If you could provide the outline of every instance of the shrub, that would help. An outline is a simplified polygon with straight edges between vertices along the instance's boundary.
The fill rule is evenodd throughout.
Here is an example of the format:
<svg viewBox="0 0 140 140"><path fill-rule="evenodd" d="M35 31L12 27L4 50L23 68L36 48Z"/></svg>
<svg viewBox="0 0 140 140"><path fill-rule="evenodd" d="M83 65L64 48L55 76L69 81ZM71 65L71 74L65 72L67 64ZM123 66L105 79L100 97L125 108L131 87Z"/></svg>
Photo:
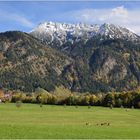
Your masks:
<svg viewBox="0 0 140 140"><path fill-rule="evenodd" d="M17 108L21 107L22 103L21 101L16 101L16 106Z"/></svg>

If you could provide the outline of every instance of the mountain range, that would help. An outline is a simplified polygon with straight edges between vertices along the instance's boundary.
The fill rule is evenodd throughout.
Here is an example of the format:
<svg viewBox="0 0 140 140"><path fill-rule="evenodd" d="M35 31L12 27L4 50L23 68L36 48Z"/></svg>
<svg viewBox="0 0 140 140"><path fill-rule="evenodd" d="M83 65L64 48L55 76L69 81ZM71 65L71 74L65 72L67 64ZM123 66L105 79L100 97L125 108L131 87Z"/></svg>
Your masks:
<svg viewBox="0 0 140 140"><path fill-rule="evenodd" d="M45 22L40 24L36 27L30 32L26 33L18 31L9 31L4 33L0 33L0 83L2 87L10 89L19 89L25 91L34 91L38 87L44 88L49 91L54 90L56 86L60 86L62 85L72 91L83 92L98 92L121 91L132 90L140 86L140 37L136 34L125 28L111 24L106 23L102 25L90 25L81 23L75 24L57 23L49 22Z"/></svg>

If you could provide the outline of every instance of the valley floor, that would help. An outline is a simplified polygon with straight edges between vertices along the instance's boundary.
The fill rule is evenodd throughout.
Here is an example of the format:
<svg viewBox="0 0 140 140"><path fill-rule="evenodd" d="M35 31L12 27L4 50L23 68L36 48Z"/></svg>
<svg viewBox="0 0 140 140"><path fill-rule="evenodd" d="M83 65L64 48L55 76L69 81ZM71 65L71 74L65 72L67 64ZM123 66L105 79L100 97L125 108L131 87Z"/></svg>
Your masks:
<svg viewBox="0 0 140 140"><path fill-rule="evenodd" d="M29 138L36 139L36 138L41 139L45 138L52 139L50 138L59 139L68 139L73 138L78 139L105 138L103 139L124 138L131 139L140 138L140 110L136 109L131 109L113 108L113 109L101 107L93 107L89 108L85 106L81 106L76 108L75 106L56 106L44 105L41 107L36 104L22 104L22 106L18 108L15 104L8 103L6 104L0 104L0 138L3 139Z"/></svg>

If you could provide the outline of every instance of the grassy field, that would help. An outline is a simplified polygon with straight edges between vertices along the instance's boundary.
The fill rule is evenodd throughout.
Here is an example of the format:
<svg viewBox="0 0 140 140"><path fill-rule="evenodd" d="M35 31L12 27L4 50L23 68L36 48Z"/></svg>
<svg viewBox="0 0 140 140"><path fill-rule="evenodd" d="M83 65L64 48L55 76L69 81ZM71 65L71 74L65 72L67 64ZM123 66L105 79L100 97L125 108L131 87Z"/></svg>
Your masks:
<svg viewBox="0 0 140 140"><path fill-rule="evenodd" d="M15 139L18 138L57 138L61 139L70 138L84 139L91 138L107 138L105 139L112 138L140 138L140 110L134 109L130 109L127 111L124 109L114 108L112 109L100 107L91 107L89 110L88 107L79 107L77 108L73 106L54 106L44 105L42 108L38 105L24 104L19 108L16 107L15 104L0 104L0 138L6 138L4 139L11 138ZM111 123L109 126L105 125L101 126L100 124L105 122Z"/></svg>

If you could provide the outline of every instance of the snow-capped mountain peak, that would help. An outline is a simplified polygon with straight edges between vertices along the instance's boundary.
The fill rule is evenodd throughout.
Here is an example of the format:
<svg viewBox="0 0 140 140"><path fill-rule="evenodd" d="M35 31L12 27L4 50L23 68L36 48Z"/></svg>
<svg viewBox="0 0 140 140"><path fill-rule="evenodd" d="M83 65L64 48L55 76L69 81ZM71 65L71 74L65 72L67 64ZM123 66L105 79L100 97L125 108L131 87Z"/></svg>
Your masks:
<svg viewBox="0 0 140 140"><path fill-rule="evenodd" d="M125 28L111 24L105 23L101 25L95 24L86 24L82 23L72 24L65 23L49 22L43 22L45 23L40 23L37 27L33 29L30 33L34 36L48 43L49 44L53 44L62 45L62 44L67 42L68 41L72 43L75 41L79 41L81 39L85 39L85 40L89 39L94 36L98 35L107 36L111 38L119 38L127 40L139 40L139 36Z"/></svg>

